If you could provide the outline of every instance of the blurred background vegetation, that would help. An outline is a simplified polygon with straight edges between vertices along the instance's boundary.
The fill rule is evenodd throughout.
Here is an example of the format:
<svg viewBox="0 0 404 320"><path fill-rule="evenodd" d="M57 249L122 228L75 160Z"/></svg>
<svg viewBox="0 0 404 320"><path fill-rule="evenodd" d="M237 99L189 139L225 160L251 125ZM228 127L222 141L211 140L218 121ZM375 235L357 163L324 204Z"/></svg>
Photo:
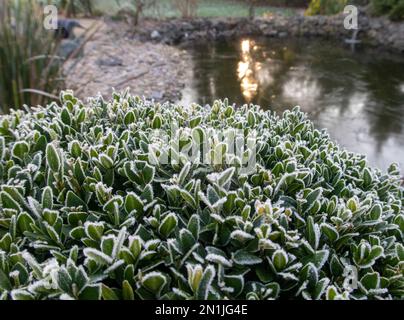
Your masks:
<svg viewBox="0 0 404 320"><path fill-rule="evenodd" d="M32 106L43 104L49 100L55 98L55 94L63 87L61 68L62 62L57 55L59 44L59 40L54 37L54 32L44 29L43 24L44 18L42 9L36 1L26 0L15 1L7 0L2 0L0 6L0 111L7 113L11 107L21 107L25 104Z"/></svg>
<svg viewBox="0 0 404 320"><path fill-rule="evenodd" d="M143 16L150 18L164 18L195 17L248 17L251 5L255 7L255 13L259 16L271 11L280 12L287 14L291 14L295 11L289 9L298 7L305 8L310 0L211 0L54 0L53 2L64 8L67 15L73 15L79 13L98 15L103 15L107 13L110 15L118 14L120 10L141 10Z"/></svg>
<svg viewBox="0 0 404 320"><path fill-rule="evenodd" d="M349 0L312 0L309 5L308 9L306 11L306 15L326 15L335 14L341 12L347 4Z"/></svg>
<svg viewBox="0 0 404 320"><path fill-rule="evenodd" d="M374 16L386 15L393 20L404 20L404 0L252 0L0 0L0 111L8 112L9 108L26 104L30 106L47 103L63 86L62 70L63 66L63 60L57 56L59 43L53 32L43 29L43 11L41 6L45 4L56 4L62 16L69 17L87 17L106 16L119 17L121 13L131 15L136 26L142 18L166 19L171 18L219 17L260 17L275 14L290 16L299 14L314 15L326 15L340 13L346 4L356 4L366 6Z"/></svg>
<svg viewBox="0 0 404 320"><path fill-rule="evenodd" d="M376 16L387 15L391 20L396 21L404 20L404 0L311 0L308 8L306 11L307 15L331 14L335 14L341 12L345 6L349 4L367 6L369 7L372 14Z"/></svg>
<svg viewBox="0 0 404 320"><path fill-rule="evenodd" d="M54 3L64 10L65 15L70 16L74 16L78 14L83 14L87 16L108 14L111 15L117 14L122 10L132 10L136 15L136 12L145 17L152 18L177 18L182 17L186 18L197 17L248 17L251 13L251 8L254 8L254 15L261 16L270 13L280 13L288 15L296 14L296 8L306 9L306 15L326 15L339 13L343 10L344 6L348 4L368 6L373 14L377 16L382 15L387 15L393 20L404 20L404 0L38 0L44 2L49 2Z"/></svg>
<svg viewBox="0 0 404 320"><path fill-rule="evenodd" d="M377 15L387 15L389 16L391 20L396 21L404 20L404 0L372 0L371 3L371 8L374 14Z"/></svg>

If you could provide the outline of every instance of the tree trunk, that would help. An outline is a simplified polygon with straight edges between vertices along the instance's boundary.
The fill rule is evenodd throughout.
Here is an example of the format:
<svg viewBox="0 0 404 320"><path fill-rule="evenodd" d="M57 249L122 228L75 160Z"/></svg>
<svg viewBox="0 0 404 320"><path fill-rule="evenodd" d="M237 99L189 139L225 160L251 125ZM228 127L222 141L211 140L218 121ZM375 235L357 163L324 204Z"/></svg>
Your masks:
<svg viewBox="0 0 404 320"><path fill-rule="evenodd" d="M143 11L143 8L144 4L142 0L137 0L135 4L134 22L134 26L137 26L139 23L140 17Z"/></svg>

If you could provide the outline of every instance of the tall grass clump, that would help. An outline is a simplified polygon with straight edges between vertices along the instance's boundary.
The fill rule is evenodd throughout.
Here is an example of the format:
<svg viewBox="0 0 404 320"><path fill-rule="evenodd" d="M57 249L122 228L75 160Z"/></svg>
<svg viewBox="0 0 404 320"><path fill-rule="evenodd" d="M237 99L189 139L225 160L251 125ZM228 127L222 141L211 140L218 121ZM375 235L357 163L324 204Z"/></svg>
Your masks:
<svg viewBox="0 0 404 320"><path fill-rule="evenodd" d="M53 30L46 30L43 25L44 17L42 8L36 1L18 0L2 0L0 10L0 113L8 113L11 108L19 108L25 104L29 106L46 104L53 94L59 90L62 83L61 78L61 61L57 56L59 41L55 39Z"/></svg>

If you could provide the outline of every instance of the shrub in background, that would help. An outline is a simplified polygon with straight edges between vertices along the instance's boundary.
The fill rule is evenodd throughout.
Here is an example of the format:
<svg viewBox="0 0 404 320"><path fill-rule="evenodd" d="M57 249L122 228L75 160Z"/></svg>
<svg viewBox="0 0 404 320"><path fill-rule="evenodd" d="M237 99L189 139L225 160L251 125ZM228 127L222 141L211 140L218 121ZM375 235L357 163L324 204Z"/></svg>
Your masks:
<svg viewBox="0 0 404 320"><path fill-rule="evenodd" d="M95 1L93 0L40 0L42 1L52 3L56 5L59 9L63 10L63 11L67 17L74 17L78 14L81 13L87 16L92 16L94 13L94 9Z"/></svg>
<svg viewBox="0 0 404 320"><path fill-rule="evenodd" d="M136 26L138 25L145 14L145 11L150 10L156 14L156 16L160 16L160 11L159 2L156 0L133 0L128 3L124 4L122 0L115 0L118 6L121 7L119 14L120 16L129 14L132 19L130 23Z"/></svg>
<svg viewBox="0 0 404 320"><path fill-rule="evenodd" d="M388 15L391 20L396 21L404 20L404 0L371 0L371 9L374 15Z"/></svg>
<svg viewBox="0 0 404 320"><path fill-rule="evenodd" d="M345 6L347 5L348 1L346 0L311 0L311 1L308 8L305 13L305 14L310 16L315 15L331 15L336 14L342 12Z"/></svg>
<svg viewBox="0 0 404 320"><path fill-rule="evenodd" d="M7 113L9 109L21 107L25 104L30 106L47 103L52 96L59 91L63 83L61 62L57 56L58 48L58 42L54 37L54 32L44 29L43 24L44 18L42 9L36 1L24 0L17 1L13 0L2 0L0 15L0 113Z"/></svg>
<svg viewBox="0 0 404 320"><path fill-rule="evenodd" d="M404 19L404 0L399 0L389 13L389 18L393 21L403 21Z"/></svg>
<svg viewBox="0 0 404 320"><path fill-rule="evenodd" d="M310 1L311 0L257 0L257 3L260 5L283 6L290 7L307 7Z"/></svg>
<svg viewBox="0 0 404 320"><path fill-rule="evenodd" d="M342 150L324 131L317 130L298 108L278 116L254 106L235 107L217 100L212 107L155 104L127 94L115 94L110 102L97 97L84 104L68 92L63 92L60 105L54 103L29 113L17 111L0 119L0 298L5 299L341 299L402 299L404 295L404 258L403 235L404 227L403 190L398 169L393 164L387 173L368 167L365 157ZM212 165L191 162L152 134L156 128L167 132L174 123L179 127L180 147L185 151L194 143L206 142L203 128L224 129L242 129L245 138L257 131L257 162L254 173L239 173L241 159L237 157L229 164ZM231 155L227 143L214 138L208 155L225 159ZM165 154L178 155L179 163L159 164L154 160ZM346 270L356 270L357 286L349 286L352 274ZM253 149L247 148L242 156L249 158Z"/></svg>

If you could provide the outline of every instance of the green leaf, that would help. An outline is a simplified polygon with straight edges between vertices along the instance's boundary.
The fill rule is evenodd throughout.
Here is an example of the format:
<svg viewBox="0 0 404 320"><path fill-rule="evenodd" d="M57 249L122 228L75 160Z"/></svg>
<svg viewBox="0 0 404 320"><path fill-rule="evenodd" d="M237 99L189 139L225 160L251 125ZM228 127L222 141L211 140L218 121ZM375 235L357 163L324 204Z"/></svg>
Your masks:
<svg viewBox="0 0 404 320"><path fill-rule="evenodd" d="M277 271L281 271L285 268L288 263L289 259L287 253L283 250L276 250L273 255L272 257L272 261Z"/></svg>
<svg viewBox="0 0 404 320"><path fill-rule="evenodd" d="M69 234L72 238L76 240L81 241L86 235L84 227L80 226L77 227L72 229Z"/></svg>
<svg viewBox="0 0 404 320"><path fill-rule="evenodd" d="M32 150L34 152L39 152L37 151L45 152L47 144L47 140L45 136L43 135L41 135L39 139L37 141L35 145Z"/></svg>
<svg viewBox="0 0 404 320"><path fill-rule="evenodd" d="M104 168L108 170L113 168L114 164L113 160L107 155L105 154L100 154L99 158L101 163Z"/></svg>
<svg viewBox="0 0 404 320"><path fill-rule="evenodd" d="M69 126L71 125L71 117L69 112L67 108L63 108L62 112L61 113L61 119L63 123Z"/></svg>
<svg viewBox="0 0 404 320"><path fill-rule="evenodd" d="M105 300L120 300L116 293L110 288L107 286L103 284L102 285L102 298Z"/></svg>
<svg viewBox="0 0 404 320"><path fill-rule="evenodd" d="M401 243L397 243L396 246L396 251L397 257L398 257L400 261L404 261L404 247Z"/></svg>
<svg viewBox="0 0 404 320"><path fill-rule="evenodd" d="M12 285L8 277L0 267L0 289L7 291L10 291L12 289Z"/></svg>
<svg viewBox="0 0 404 320"><path fill-rule="evenodd" d="M102 285L98 284L94 284L92 285L86 285L82 290L79 295L79 300L90 301L97 301L101 300L102 294Z"/></svg>
<svg viewBox="0 0 404 320"><path fill-rule="evenodd" d="M190 219L187 226L188 230L192 233L193 237L197 240L199 239L200 227L200 221L199 216L195 214Z"/></svg>
<svg viewBox="0 0 404 320"><path fill-rule="evenodd" d="M52 209L53 207L53 193L51 188L49 187L45 187L42 194L42 201L41 203L43 208Z"/></svg>
<svg viewBox="0 0 404 320"><path fill-rule="evenodd" d="M171 212L165 217L161 223L159 228L159 232L165 237L167 237L174 231L177 226L178 222L178 218L177 218L176 214Z"/></svg>
<svg viewBox="0 0 404 320"><path fill-rule="evenodd" d="M125 205L124 203L125 209L128 214L135 210L138 212L136 213L143 213L144 204L143 203L139 196L132 192L133 193L128 193L125 199Z"/></svg>
<svg viewBox="0 0 404 320"><path fill-rule="evenodd" d="M87 223L85 226L86 233L90 238L94 240L99 241L103 235L104 231L104 225L101 223Z"/></svg>
<svg viewBox="0 0 404 320"><path fill-rule="evenodd" d="M356 212L358 208L358 204L356 199L354 198L356 197L349 199L347 203L347 207L354 213Z"/></svg>
<svg viewBox="0 0 404 320"><path fill-rule="evenodd" d="M33 218L27 213L26 212L22 212L22 213L18 215L17 222L18 227L21 232L22 233L23 233L27 231L31 232L32 231L31 224L35 224L35 222Z"/></svg>
<svg viewBox="0 0 404 320"><path fill-rule="evenodd" d="M329 286L326 292L326 300L336 300L337 296L338 296L338 292L336 288L334 286L330 286L330 288Z"/></svg>
<svg viewBox="0 0 404 320"><path fill-rule="evenodd" d="M7 252L10 250L10 247L13 242L13 240L10 234L11 233L6 233L0 240L0 249Z"/></svg>
<svg viewBox="0 0 404 320"><path fill-rule="evenodd" d="M382 212L383 210L381 205L379 204L377 204L373 206L370 212L370 216L372 220L379 220L382 214Z"/></svg>
<svg viewBox="0 0 404 320"><path fill-rule="evenodd" d="M190 231L186 229L181 229L180 232L180 239L181 248L182 248L184 252L188 252L195 244L196 243L196 239L195 239Z"/></svg>
<svg viewBox="0 0 404 320"><path fill-rule="evenodd" d="M179 175L178 176L178 184L182 186L185 183L186 179L190 172L191 167L191 163L189 162L187 162L182 169Z"/></svg>
<svg viewBox="0 0 404 320"><path fill-rule="evenodd" d="M81 110L77 116L76 122L79 124L84 122L86 119L86 109L85 108L81 109Z"/></svg>
<svg viewBox="0 0 404 320"><path fill-rule="evenodd" d="M322 188L317 188L308 194L306 198L306 203L304 206L304 211L307 212L315 205L316 201L318 201L321 197L323 190Z"/></svg>
<svg viewBox="0 0 404 320"><path fill-rule="evenodd" d="M190 208L195 209L197 208L197 206L196 202L194 198L188 191L182 189L181 188L180 193L181 196Z"/></svg>
<svg viewBox="0 0 404 320"><path fill-rule="evenodd" d="M70 191L67 193L65 206L69 208L74 208L83 207L83 209L87 210L88 208L86 203L72 191Z"/></svg>
<svg viewBox="0 0 404 320"><path fill-rule="evenodd" d="M46 160L48 165L52 171L56 173L59 172L59 171L61 167L61 160L59 155L55 147L52 143L51 143L47 145L46 152Z"/></svg>
<svg viewBox="0 0 404 320"><path fill-rule="evenodd" d="M327 278L322 278L324 279L319 280L315 287L313 295L315 300L320 300L324 293L327 287L330 282L331 281Z"/></svg>
<svg viewBox="0 0 404 320"><path fill-rule="evenodd" d="M3 185L2 187L3 191L9 194L11 198L15 201L21 206L25 206L26 204L26 202L24 194L24 190L23 188L15 187L16 186Z"/></svg>
<svg viewBox="0 0 404 320"><path fill-rule="evenodd" d="M158 296L165 285L166 285L167 281L166 277L161 273L157 272L153 272L146 274L143 278L141 282L144 287L149 291L157 296Z"/></svg>
<svg viewBox="0 0 404 320"><path fill-rule="evenodd" d="M9 194L4 191L1 191L0 194L0 198L3 208L11 209L16 209L19 213L22 209L18 203L18 202L13 199Z"/></svg>
<svg viewBox="0 0 404 320"><path fill-rule="evenodd" d="M152 182L154 178L155 172L155 168L147 164L146 164L143 169L142 172L144 178L144 182L146 185Z"/></svg>
<svg viewBox="0 0 404 320"><path fill-rule="evenodd" d="M64 292L66 293L70 293L72 289L72 284L73 282L71 277L65 268L60 268L57 274L57 284L60 289Z"/></svg>
<svg viewBox="0 0 404 320"><path fill-rule="evenodd" d="M30 301L35 300L35 298L31 293L26 290L20 289L16 289L11 292L11 296L13 300L18 301Z"/></svg>
<svg viewBox="0 0 404 320"><path fill-rule="evenodd" d="M363 178L365 186L369 186L373 183L373 179L371 171L367 168L365 168L363 172Z"/></svg>
<svg viewBox="0 0 404 320"><path fill-rule="evenodd" d="M132 110L128 112L125 116L124 121L125 125L129 125L135 122L136 117L134 112Z"/></svg>
<svg viewBox="0 0 404 320"><path fill-rule="evenodd" d="M233 254L233 260L236 264L241 265L247 266L260 264L262 261L262 259L242 249L240 250L239 250Z"/></svg>
<svg viewBox="0 0 404 320"><path fill-rule="evenodd" d="M202 117L200 116L199 116L192 118L190 121L190 128L193 128L191 129L195 128L200 125L202 121Z"/></svg>
<svg viewBox="0 0 404 320"><path fill-rule="evenodd" d="M132 237L130 237L129 248L135 260L136 259L139 257L142 249L142 240L140 237L136 236Z"/></svg>
<svg viewBox="0 0 404 320"><path fill-rule="evenodd" d="M24 160L25 155L29 152L29 146L27 142L23 141L18 141L20 142L16 142L13 147L12 152L13 157L17 158L21 160Z"/></svg>
<svg viewBox="0 0 404 320"><path fill-rule="evenodd" d="M248 123L250 127L255 127L256 121L256 117L254 112L250 110L247 115L247 117Z"/></svg>
<svg viewBox="0 0 404 320"><path fill-rule="evenodd" d="M316 286L319 279L319 273L317 268L316 267L313 263L308 263L308 264L304 266L300 272L300 277L299 277L301 281L303 280L307 280L309 284L309 286Z"/></svg>
<svg viewBox="0 0 404 320"><path fill-rule="evenodd" d="M370 258L375 260L379 258L383 255L384 251L383 247L379 246L373 246L369 255L369 259Z"/></svg>
<svg viewBox="0 0 404 320"><path fill-rule="evenodd" d="M232 178L233 177L235 172L235 168L233 167L232 167L221 173L218 178L218 182L219 186L224 187L229 184Z"/></svg>
<svg viewBox="0 0 404 320"><path fill-rule="evenodd" d="M302 259L302 263L304 264L311 263L319 270L321 270L324 265L327 261L329 256L329 250L327 250L323 249L325 250L320 250L315 252L314 254L310 256L310 255Z"/></svg>
<svg viewBox="0 0 404 320"><path fill-rule="evenodd" d="M89 258L90 258L96 262L101 265L109 265L113 263L113 259L107 255L100 251L96 249L90 248L85 248L83 251L84 255Z"/></svg>
<svg viewBox="0 0 404 320"><path fill-rule="evenodd" d="M207 300L208 298L209 293L211 290L211 286L214 278L216 274L215 268L213 266L209 265L210 266L207 266L202 275L196 294L196 298L199 300Z"/></svg>
<svg viewBox="0 0 404 320"><path fill-rule="evenodd" d="M320 228L323 234L325 234L330 241L333 242L339 239L339 234L336 228L326 223L322 223L320 226Z"/></svg>
<svg viewBox="0 0 404 320"><path fill-rule="evenodd" d="M307 228L306 226L307 232L307 238L310 244L315 250L318 248L321 234L320 229L318 225L314 223L314 221L313 217L309 216L307 219Z"/></svg>
<svg viewBox="0 0 404 320"><path fill-rule="evenodd" d="M153 118L153 122L152 125L153 129L160 129L162 125L162 119L160 115L156 115L154 119Z"/></svg>
<svg viewBox="0 0 404 320"><path fill-rule="evenodd" d="M236 298L241 294L244 288L244 277L241 275L228 275L224 277L224 281L226 285L226 287L232 288L233 289L232 296L234 296Z"/></svg>
<svg viewBox="0 0 404 320"><path fill-rule="evenodd" d="M122 291L123 299L126 300L135 300L135 298L132 286L131 286L127 280L124 280L122 286Z"/></svg>
<svg viewBox="0 0 404 320"><path fill-rule="evenodd" d="M375 272L371 273L368 273L364 276L362 277L360 281L363 286L368 290L375 289L379 288L380 282L380 277L379 273Z"/></svg>
<svg viewBox="0 0 404 320"><path fill-rule="evenodd" d="M6 151L6 149L5 138L2 136L0 136L0 161L4 159Z"/></svg>
<svg viewBox="0 0 404 320"><path fill-rule="evenodd" d="M74 158L78 158L82 156L82 151L81 146L79 141L75 140L69 144L69 150L71 154Z"/></svg>

